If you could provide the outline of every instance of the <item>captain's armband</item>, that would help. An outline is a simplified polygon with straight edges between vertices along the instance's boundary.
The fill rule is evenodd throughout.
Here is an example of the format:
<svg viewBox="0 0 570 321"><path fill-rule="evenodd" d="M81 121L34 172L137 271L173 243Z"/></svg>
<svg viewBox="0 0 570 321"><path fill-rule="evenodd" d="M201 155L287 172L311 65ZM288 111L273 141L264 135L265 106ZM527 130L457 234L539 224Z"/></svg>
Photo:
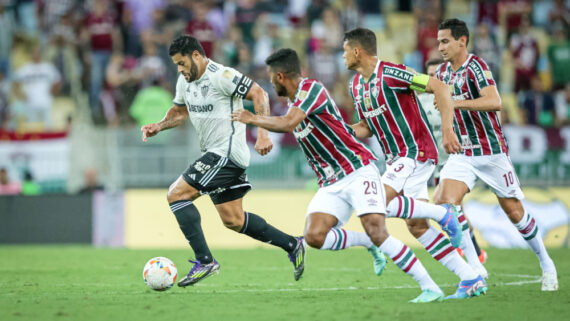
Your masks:
<svg viewBox="0 0 570 321"><path fill-rule="evenodd" d="M427 87L428 82L430 77L425 74L421 74L417 73L419 74L414 74L410 88L411 89L415 91L421 92L425 92Z"/></svg>

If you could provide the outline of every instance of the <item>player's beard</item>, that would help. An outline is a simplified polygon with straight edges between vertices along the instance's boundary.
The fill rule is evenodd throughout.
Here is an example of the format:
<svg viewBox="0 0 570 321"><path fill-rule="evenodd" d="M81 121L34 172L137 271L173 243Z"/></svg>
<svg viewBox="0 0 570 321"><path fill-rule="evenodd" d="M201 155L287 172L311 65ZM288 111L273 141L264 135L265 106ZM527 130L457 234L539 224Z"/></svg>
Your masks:
<svg viewBox="0 0 570 321"><path fill-rule="evenodd" d="M274 85L277 95L281 97L287 97L288 95L286 88L282 85L278 83L274 83L276 84Z"/></svg>
<svg viewBox="0 0 570 321"><path fill-rule="evenodd" d="M190 69L190 73L189 71L188 76L189 77L187 80L188 83L195 81L198 77L198 68L196 64L194 63L192 59L190 59L191 64Z"/></svg>

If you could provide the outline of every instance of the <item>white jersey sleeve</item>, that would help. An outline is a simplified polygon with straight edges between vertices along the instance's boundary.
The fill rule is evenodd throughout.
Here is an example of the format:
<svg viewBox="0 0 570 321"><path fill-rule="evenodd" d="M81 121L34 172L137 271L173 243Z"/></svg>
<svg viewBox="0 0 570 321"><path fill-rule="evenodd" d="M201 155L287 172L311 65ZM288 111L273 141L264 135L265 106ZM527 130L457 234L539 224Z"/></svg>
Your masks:
<svg viewBox="0 0 570 321"><path fill-rule="evenodd" d="M176 105L182 107L182 106L186 106L184 98L184 93L186 89L187 85L186 81L183 75L179 75L176 86L176 91L175 96L173 102Z"/></svg>
<svg viewBox="0 0 570 321"><path fill-rule="evenodd" d="M253 85L253 81L249 77L230 67L224 67L220 74L221 76L215 78L218 86L223 93L229 96L232 96L244 99Z"/></svg>

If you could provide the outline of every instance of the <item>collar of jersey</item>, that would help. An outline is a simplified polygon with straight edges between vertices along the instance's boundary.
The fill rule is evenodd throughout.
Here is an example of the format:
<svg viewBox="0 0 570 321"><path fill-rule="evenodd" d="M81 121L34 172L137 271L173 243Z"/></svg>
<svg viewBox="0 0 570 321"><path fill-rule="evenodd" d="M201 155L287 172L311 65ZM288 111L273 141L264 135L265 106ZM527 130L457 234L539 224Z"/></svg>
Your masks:
<svg viewBox="0 0 570 321"><path fill-rule="evenodd" d="M298 95L299 94L303 84L308 78L302 78L302 79L298 86L295 96L295 100L296 102ZM289 103L294 103L294 101L292 102Z"/></svg>
<svg viewBox="0 0 570 321"><path fill-rule="evenodd" d="M211 59L207 58L208 59L208 63L205 67L205 71L204 72L199 79L195 80L194 82L195 84L199 83L205 79L207 71L208 71L208 67L210 63L213 63Z"/></svg>
<svg viewBox="0 0 570 321"><path fill-rule="evenodd" d="M466 68L466 67L471 59L473 55L474 54L469 54L467 59L466 60L460 67L457 71L453 71L452 67L450 62L448 66L449 67L449 71L452 73L456 73Z"/></svg>
<svg viewBox="0 0 570 321"><path fill-rule="evenodd" d="M377 63L375 67L374 71L371 75L367 82L365 82L362 74L360 74L360 82L363 84L367 84L371 82L373 78L377 77L378 73L378 69L381 62L381 60L379 59L377 59Z"/></svg>

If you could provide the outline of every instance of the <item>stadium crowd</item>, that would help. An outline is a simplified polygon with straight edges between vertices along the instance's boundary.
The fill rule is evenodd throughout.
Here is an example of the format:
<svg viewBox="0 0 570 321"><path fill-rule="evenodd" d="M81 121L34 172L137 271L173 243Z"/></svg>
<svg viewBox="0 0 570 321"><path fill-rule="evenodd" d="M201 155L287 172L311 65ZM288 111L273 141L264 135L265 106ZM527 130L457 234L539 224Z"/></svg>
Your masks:
<svg viewBox="0 0 570 321"><path fill-rule="evenodd" d="M420 71L427 59L440 56L436 37L438 24L443 18L458 17L468 22L472 31L471 50L489 63L504 100L503 122L557 127L570 123L570 46L569 39L570 11L567 1L484 0L474 1L404 0L400 1L358 0L239 0L231 1L209 0L108 0L92 1L70 0L1 0L0 5L0 129L8 131L65 130L79 105L87 104L95 125L124 126L147 123L162 116L170 106L177 71L168 55L168 46L173 38L186 32L200 40L208 56L221 63L234 67L257 80L271 96L273 113L282 113L287 106L275 96L265 73L264 60L275 48L291 47L301 53L308 76L321 79L333 94L348 118L355 116L346 85L350 76L342 62L342 40L344 32L360 25L377 31L381 58L404 63ZM78 98L83 94L88 98L84 102Z"/></svg>
<svg viewBox="0 0 570 321"><path fill-rule="evenodd" d="M342 56L342 40L345 32L359 26L374 30L378 38L380 59L402 63L423 72L425 61L440 57L437 39L437 25L445 18L456 17L467 22L471 31L469 50L488 62L498 85L503 103L501 114L502 123L539 125L549 134L549 144L559 149L564 143L557 129L570 123L570 1L558 0L531 1L521 0L272 0L0 0L0 139L28 132L66 132L75 123L104 127L135 128L162 118L172 103L177 70L168 54L169 43L178 35L189 34L199 39L209 58L247 74L270 94L272 114L285 114L287 102L277 97L267 76L264 60L276 49L289 46L298 52L305 67L303 74L321 80L332 94L347 121L354 122L357 116L346 85L353 74L344 67ZM293 134L285 134L279 144L296 145ZM253 130L249 130L248 139L253 142Z"/></svg>

